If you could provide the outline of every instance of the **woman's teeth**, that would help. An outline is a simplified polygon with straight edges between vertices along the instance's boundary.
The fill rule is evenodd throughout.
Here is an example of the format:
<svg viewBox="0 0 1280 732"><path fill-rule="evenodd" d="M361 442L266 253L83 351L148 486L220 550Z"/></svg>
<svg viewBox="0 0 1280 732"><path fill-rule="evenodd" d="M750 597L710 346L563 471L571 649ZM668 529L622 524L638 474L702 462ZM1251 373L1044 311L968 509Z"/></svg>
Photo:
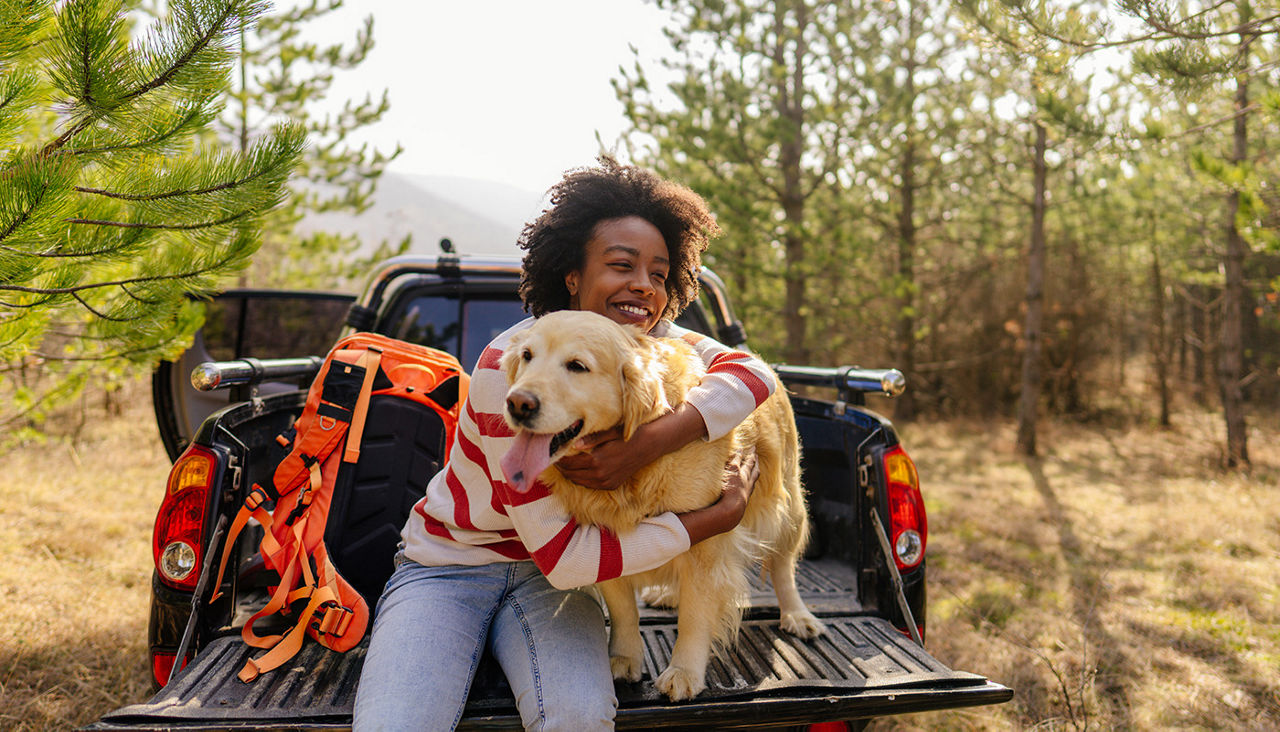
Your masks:
<svg viewBox="0 0 1280 732"><path fill-rule="evenodd" d="M618 305L617 308L626 313L641 317L648 317L649 314L647 310L627 305Z"/></svg>

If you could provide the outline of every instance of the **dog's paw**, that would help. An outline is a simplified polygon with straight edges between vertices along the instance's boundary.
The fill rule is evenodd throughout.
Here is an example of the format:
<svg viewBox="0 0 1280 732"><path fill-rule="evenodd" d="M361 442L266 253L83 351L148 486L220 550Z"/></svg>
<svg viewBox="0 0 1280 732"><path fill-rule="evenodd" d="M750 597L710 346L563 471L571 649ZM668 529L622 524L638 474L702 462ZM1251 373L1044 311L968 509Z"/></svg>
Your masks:
<svg viewBox="0 0 1280 732"><path fill-rule="evenodd" d="M807 610L785 613L781 617L781 628L785 631L800 638L811 639L825 632L825 627L820 620Z"/></svg>
<svg viewBox="0 0 1280 732"><path fill-rule="evenodd" d="M705 671L695 672L685 668L670 666L655 680L655 686L672 701L680 701L690 699L696 696L705 689Z"/></svg>
<svg viewBox="0 0 1280 732"><path fill-rule="evenodd" d="M643 588L640 592L640 599L650 608L665 608L669 609L678 607L678 594L673 586L666 585L650 585Z"/></svg>
<svg viewBox="0 0 1280 732"><path fill-rule="evenodd" d="M636 658L621 656L610 656L610 664L613 677L617 681L637 682L641 680L643 669L643 660L640 658Z"/></svg>

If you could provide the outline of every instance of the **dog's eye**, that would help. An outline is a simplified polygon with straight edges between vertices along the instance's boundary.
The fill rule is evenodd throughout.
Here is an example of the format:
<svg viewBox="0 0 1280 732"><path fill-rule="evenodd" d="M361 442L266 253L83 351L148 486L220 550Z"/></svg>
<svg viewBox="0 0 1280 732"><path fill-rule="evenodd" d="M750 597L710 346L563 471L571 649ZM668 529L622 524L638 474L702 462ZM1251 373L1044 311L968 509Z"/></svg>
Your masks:
<svg viewBox="0 0 1280 732"><path fill-rule="evenodd" d="M585 373L590 370L580 361L575 359L566 363L566 369L571 372L580 373Z"/></svg>
<svg viewBox="0 0 1280 732"><path fill-rule="evenodd" d="M530 349L526 348L522 352L521 356L523 360L527 362L532 360L532 353Z"/></svg>

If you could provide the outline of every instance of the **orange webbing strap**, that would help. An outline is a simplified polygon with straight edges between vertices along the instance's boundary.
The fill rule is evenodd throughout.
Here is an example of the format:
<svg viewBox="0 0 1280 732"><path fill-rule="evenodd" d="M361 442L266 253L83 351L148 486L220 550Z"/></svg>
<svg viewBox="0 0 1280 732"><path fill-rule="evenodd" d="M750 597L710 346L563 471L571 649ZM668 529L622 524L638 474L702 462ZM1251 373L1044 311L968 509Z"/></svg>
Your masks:
<svg viewBox="0 0 1280 732"><path fill-rule="evenodd" d="M347 435L347 441L343 461L347 463L353 463L358 460L360 451L360 444L367 414L367 410L374 380L379 368L382 355L382 349L369 345L361 360L366 371L359 395L353 410L353 417Z"/></svg>
<svg viewBox="0 0 1280 732"><path fill-rule="evenodd" d="M221 587L227 563L239 534L247 523L250 517L256 518L263 526L265 531L261 549L267 551L274 545L275 551L279 551L279 546L271 532L272 518L270 514L261 508L262 503L269 497L261 486L255 483L233 521L223 547L218 572L210 602L217 600L221 595Z"/></svg>
<svg viewBox="0 0 1280 732"><path fill-rule="evenodd" d="M253 629L254 624L260 619L288 609L289 604L304 596L306 592L299 593L298 589L308 591L315 586L303 537L307 521L303 519L294 523L290 528L291 534L288 541L286 555L271 555L273 563L280 575L280 580L267 605L252 616L243 626L241 636L247 645L260 648L270 648L282 638L278 635L258 636ZM300 583L299 578L300 572L302 576Z"/></svg>
<svg viewBox="0 0 1280 732"><path fill-rule="evenodd" d="M326 556L318 568L319 582L313 576L304 551L298 553L294 566L300 565L304 577L303 585L291 591L283 584L278 587L271 604L287 605L303 598L309 598L306 607L299 615L295 625L284 635L258 637L253 635L251 627L257 615L246 624L241 634L249 645L269 649L265 654L247 661L237 676L245 683L251 682L262 673L273 670L295 656L301 648L309 627L318 634L341 636L348 628L355 613L342 606L340 596L335 590L336 570ZM299 540L302 533L295 528ZM319 612L319 618L313 621ZM256 642L250 641L250 635Z"/></svg>
<svg viewBox="0 0 1280 732"><path fill-rule="evenodd" d="M337 603L338 597L330 586L308 588L314 590L306 607L299 617L297 624L291 629L266 653L256 658L249 659L237 676L245 683L251 682L262 673L275 669L295 655L301 648L310 621L320 606L327 602Z"/></svg>

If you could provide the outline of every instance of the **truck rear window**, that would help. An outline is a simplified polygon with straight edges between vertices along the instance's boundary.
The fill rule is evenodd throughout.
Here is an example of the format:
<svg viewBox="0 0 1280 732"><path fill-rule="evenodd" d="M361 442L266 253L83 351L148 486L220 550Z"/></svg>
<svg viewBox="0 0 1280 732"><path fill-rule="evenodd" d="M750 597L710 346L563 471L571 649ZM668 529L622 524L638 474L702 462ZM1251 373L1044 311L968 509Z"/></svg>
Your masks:
<svg viewBox="0 0 1280 732"><path fill-rule="evenodd" d="M462 296L452 293L433 293L413 296L393 312L386 324L385 332L393 337L454 353L468 371L473 370L482 350L492 339L512 325L527 316L519 299L513 296L505 297L497 293L481 296Z"/></svg>

